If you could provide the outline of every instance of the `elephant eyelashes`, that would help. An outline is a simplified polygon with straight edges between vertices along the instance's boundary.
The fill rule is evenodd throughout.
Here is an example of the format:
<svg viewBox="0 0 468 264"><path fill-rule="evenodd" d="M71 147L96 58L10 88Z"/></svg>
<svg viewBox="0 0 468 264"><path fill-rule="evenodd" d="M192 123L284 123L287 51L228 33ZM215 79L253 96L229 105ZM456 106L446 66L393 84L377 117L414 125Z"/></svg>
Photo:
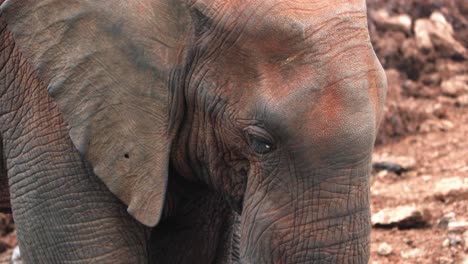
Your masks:
<svg viewBox="0 0 468 264"><path fill-rule="evenodd" d="M273 141L269 135L264 131L263 130L262 132L260 128L256 128L250 127L246 129L246 133L247 141L250 147L256 154L260 154L261 155L266 154L274 150L274 146Z"/></svg>

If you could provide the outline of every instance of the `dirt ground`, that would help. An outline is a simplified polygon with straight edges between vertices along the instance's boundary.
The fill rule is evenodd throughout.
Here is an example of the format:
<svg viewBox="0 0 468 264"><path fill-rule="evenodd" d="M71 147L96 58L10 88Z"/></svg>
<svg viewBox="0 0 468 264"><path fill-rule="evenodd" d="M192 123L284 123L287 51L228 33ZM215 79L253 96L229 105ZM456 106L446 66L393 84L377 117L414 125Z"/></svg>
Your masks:
<svg viewBox="0 0 468 264"><path fill-rule="evenodd" d="M386 112L377 140L374 163L374 169L371 179L371 209L374 218L383 208L388 217L398 217L399 212L391 211L400 206L409 206L422 215L416 222L404 225L397 223L386 225L377 223L372 229L371 257L370 264L409 263L468 264L468 233L466 225L468 218L468 68L466 48L468 48L468 1L460 0L368 0L369 24L371 36L375 50L387 73L389 88ZM17 244L13 221L10 215L0 213L0 263L8 263L13 248Z"/></svg>
<svg viewBox="0 0 468 264"><path fill-rule="evenodd" d="M371 263L375 264L394 263L438 263L442 264L457 263L467 263L466 246L464 251L464 243L468 243L466 236L464 241L453 242L455 245L444 245L444 241L451 236L458 237L458 233L453 234L438 226L438 221L445 215L453 213L457 221L466 221L468 217L468 190L466 186L468 182L468 125L468 115L467 110L446 106L449 110L450 119L454 127L447 131L436 131L428 133L411 135L399 141L376 147L376 153L408 158L415 160L414 169L400 174L375 172L371 180L372 213L376 214L379 210L404 205L414 205L418 208L429 211L431 216L426 226L401 230L397 228L374 228L372 233L371 258ZM455 181L455 186L448 186L446 192L439 190L441 181L454 178L463 180L465 186L460 188L459 181ZM387 256L382 256L377 253L379 246L383 243L387 243L394 250Z"/></svg>
<svg viewBox="0 0 468 264"><path fill-rule="evenodd" d="M400 229L397 227L373 228L371 250L371 263L438 263L442 264L461 263L468 264L468 240L466 226L468 215L468 103L468 67L466 50L468 43L468 1L406 0L368 0L371 37L375 50L387 73L389 88L386 113L377 142L374 163L378 159L389 162L396 161L407 167L405 171L374 170L371 180L371 209L374 217L381 209L390 209L387 214L398 213L393 210L398 206L412 206L418 211L426 213L424 223ZM434 12L439 12L453 28L453 40L446 36L431 36L433 48L422 48L418 40L418 30L425 30L417 27L435 17ZM395 26L390 18L399 16L399 21L404 21L406 14L412 23L408 31L404 23ZM443 224L444 220L466 225L455 231ZM439 37L448 39L437 43ZM450 28L444 28L444 32L449 32Z"/></svg>

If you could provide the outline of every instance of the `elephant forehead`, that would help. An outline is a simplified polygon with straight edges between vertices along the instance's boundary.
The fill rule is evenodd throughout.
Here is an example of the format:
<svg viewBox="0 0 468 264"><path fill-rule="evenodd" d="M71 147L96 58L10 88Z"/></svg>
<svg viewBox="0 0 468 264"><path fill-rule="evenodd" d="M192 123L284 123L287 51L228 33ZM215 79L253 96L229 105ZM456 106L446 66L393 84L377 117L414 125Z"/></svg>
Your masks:
<svg viewBox="0 0 468 264"><path fill-rule="evenodd" d="M229 31L233 31L240 30L245 37L254 37L258 39L270 39L274 38L278 39L303 38L310 34L310 30L331 22L336 18L351 24L359 22L356 18L357 15L365 17L366 9L364 0L317 0L313 1L303 0L296 1L288 0L255 0L251 1L241 0L193 0L192 6L211 19L215 25L220 26Z"/></svg>
<svg viewBox="0 0 468 264"><path fill-rule="evenodd" d="M228 12L233 16L238 16L252 10L260 12L268 11L269 12L275 12L272 14L288 14L293 17L304 17L310 15L322 16L327 14L325 12L333 13L333 11L345 10L351 8L353 9L366 10L365 0L187 0L189 6L205 9L208 12Z"/></svg>
<svg viewBox="0 0 468 264"><path fill-rule="evenodd" d="M194 6L199 12L208 18L213 38L221 39L226 44L215 47L225 54L231 52L246 55L253 64L280 66L283 73L288 73L287 68L293 69L298 65L315 63L315 66L320 68L323 63L336 57L337 53L348 50L352 46L365 46L369 49L370 45L364 1L357 0L349 1L279 1L275 0L261 1L254 0L252 1L226 1L226 5L222 6L216 1L210 4L199 1ZM285 75L286 79L291 79Z"/></svg>

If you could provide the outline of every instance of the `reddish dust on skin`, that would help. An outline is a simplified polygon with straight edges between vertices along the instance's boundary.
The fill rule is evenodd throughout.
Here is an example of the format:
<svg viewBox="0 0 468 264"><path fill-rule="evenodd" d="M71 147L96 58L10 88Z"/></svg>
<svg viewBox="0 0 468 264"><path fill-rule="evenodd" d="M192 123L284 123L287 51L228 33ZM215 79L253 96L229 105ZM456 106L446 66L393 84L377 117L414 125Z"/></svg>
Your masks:
<svg viewBox="0 0 468 264"><path fill-rule="evenodd" d="M141 12L142 14L143 16L143 14L148 12L151 6L151 5L150 1L146 0L138 0L137 8L140 14Z"/></svg>
<svg viewBox="0 0 468 264"><path fill-rule="evenodd" d="M140 2L138 9L139 7L139 12L142 13L145 11L146 7L141 3Z"/></svg>
<svg viewBox="0 0 468 264"><path fill-rule="evenodd" d="M324 90L324 94L319 100L319 104L315 107L320 110L320 114L318 117L321 121L317 122L318 124L322 124L321 127L322 133L326 134L333 134L332 129L337 126L333 124L339 123L339 119L340 115L343 111L343 100L342 95L337 87L330 87Z"/></svg>
<svg viewBox="0 0 468 264"><path fill-rule="evenodd" d="M310 69L298 70L287 69L287 66L269 63L266 63L260 66L261 87L259 87L259 95L265 98L269 101L273 103L277 101L278 105L288 97L292 97L298 93L307 93L313 83L309 81L314 74Z"/></svg>

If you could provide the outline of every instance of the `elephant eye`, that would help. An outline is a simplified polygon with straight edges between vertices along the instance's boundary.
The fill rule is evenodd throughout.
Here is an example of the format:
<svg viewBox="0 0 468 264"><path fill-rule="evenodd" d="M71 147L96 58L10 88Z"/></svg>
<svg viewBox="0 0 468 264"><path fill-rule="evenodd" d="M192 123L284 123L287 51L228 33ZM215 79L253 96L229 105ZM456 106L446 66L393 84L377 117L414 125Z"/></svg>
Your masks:
<svg viewBox="0 0 468 264"><path fill-rule="evenodd" d="M247 141L252 151L253 151L258 154L263 155L261 154L266 154L274 150L274 147L273 140L271 140L269 136L268 137L264 131L260 132L258 128L257 129L247 128L246 131Z"/></svg>
<svg viewBox="0 0 468 264"><path fill-rule="evenodd" d="M258 154L265 154L271 151L272 151L273 147L271 143L262 139L258 138L254 136L250 136L248 142L249 140L249 144L252 150Z"/></svg>

